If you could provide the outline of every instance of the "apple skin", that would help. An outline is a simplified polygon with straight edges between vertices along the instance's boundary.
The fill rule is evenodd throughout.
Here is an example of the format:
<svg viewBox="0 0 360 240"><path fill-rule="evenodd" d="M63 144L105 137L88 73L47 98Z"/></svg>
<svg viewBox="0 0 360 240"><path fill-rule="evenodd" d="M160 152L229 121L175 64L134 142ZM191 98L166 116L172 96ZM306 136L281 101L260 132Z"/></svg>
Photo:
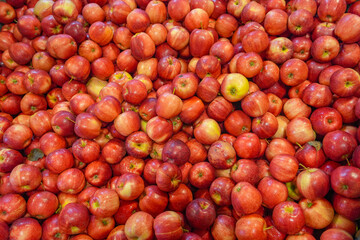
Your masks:
<svg viewBox="0 0 360 240"><path fill-rule="evenodd" d="M209 191L211 198L217 206L230 206L231 204L231 194L232 190L235 185L235 184L231 179L224 177L218 177L211 183Z"/></svg>
<svg viewBox="0 0 360 240"><path fill-rule="evenodd" d="M235 231L235 232L237 239L241 240L250 239L255 239L264 240L268 239L266 228L266 222L264 218L258 214L251 214L249 215L243 216L236 222Z"/></svg>
<svg viewBox="0 0 360 240"><path fill-rule="evenodd" d="M8 224L10 224L16 220L24 216L26 212L26 202L24 198L20 195L18 194L9 193L4 195L0 198L0 209L3 214L1 215L0 220Z"/></svg>
<svg viewBox="0 0 360 240"><path fill-rule="evenodd" d="M196 125L194 131L194 136L196 140L203 144L209 145L213 143L218 140L221 134L221 130L219 124L215 120L210 118L206 118Z"/></svg>
<svg viewBox="0 0 360 240"><path fill-rule="evenodd" d="M109 189L103 188L105 189L98 189L91 197L89 203L90 207L89 209L90 213L98 217L104 218L113 216L118 210L120 203L119 198L115 190Z"/></svg>
<svg viewBox="0 0 360 240"><path fill-rule="evenodd" d="M360 40L359 33L359 29L357 28L352 30L352 26L358 26L360 23L360 18L359 16L355 14L350 13L348 14L344 14L339 20L336 25L335 30L335 35L339 37L344 43L352 43L356 42Z"/></svg>
<svg viewBox="0 0 360 240"><path fill-rule="evenodd" d="M41 226L38 221L32 218L28 217L23 217L25 218L20 218L15 221L14 222L11 226L9 230L9 239L17 239L19 235L20 236L25 236L31 239L37 240L41 240L42 230Z"/></svg>
<svg viewBox="0 0 360 240"><path fill-rule="evenodd" d="M316 133L321 135L325 135L328 133L336 130L340 130L342 126L342 119L341 114L334 108L326 107L322 107L313 111L310 117L310 121L311 121L313 128L316 132Z"/></svg>
<svg viewBox="0 0 360 240"><path fill-rule="evenodd" d="M13 169L10 174L10 182L12 187L16 192L21 193L30 191L34 190L40 185L42 178L42 176L39 168L29 164L20 164L13 168Z"/></svg>
<svg viewBox="0 0 360 240"><path fill-rule="evenodd" d="M212 144L211 145L208 151L208 160L213 167L217 169L226 169L231 168L234 164L236 160L236 153L234 148L230 143L222 141L217 141Z"/></svg>
<svg viewBox="0 0 360 240"><path fill-rule="evenodd" d="M360 200L358 197L357 199L347 198L343 196L335 193L332 199L332 202L335 212L347 218L352 221L356 221L360 216L359 205L360 207Z"/></svg>
<svg viewBox="0 0 360 240"><path fill-rule="evenodd" d="M323 140L323 148L325 155L329 158L334 161L340 162L350 158L357 145L357 141L356 141L355 137L348 133L341 130L336 130L326 134Z"/></svg>
<svg viewBox="0 0 360 240"><path fill-rule="evenodd" d="M58 214L54 214L43 222L42 225L42 238L45 239L50 239L54 236L57 236L59 240L64 240L68 239L69 236L67 234L60 232L59 221L59 216Z"/></svg>
<svg viewBox="0 0 360 240"><path fill-rule="evenodd" d="M258 166L255 162L255 161L248 159L240 159L233 165L230 171L230 175L233 180L238 183L239 182L247 182L251 184L256 185L258 182L260 178L260 170Z"/></svg>
<svg viewBox="0 0 360 240"><path fill-rule="evenodd" d="M124 229L125 225L119 225L115 227L111 230L111 231L107 237L108 240L127 240L127 238L125 234Z"/></svg>
<svg viewBox="0 0 360 240"><path fill-rule="evenodd" d="M57 186L60 191L65 193L74 194L80 193L83 189L85 185L85 178L84 173L80 170L76 168L69 168L62 172L58 177Z"/></svg>
<svg viewBox="0 0 360 240"><path fill-rule="evenodd" d="M300 163L304 165L305 167L314 168L318 168L324 164L326 159L322 147L321 143L317 141L313 141L307 143L301 148L296 152L295 156L299 162Z"/></svg>
<svg viewBox="0 0 360 240"><path fill-rule="evenodd" d="M0 151L0 160L1 158L0 165L0 172L5 173L9 172L18 165L24 162L25 159L24 158L20 152L16 150L8 148L1 148Z"/></svg>
<svg viewBox="0 0 360 240"><path fill-rule="evenodd" d="M351 166L341 166L337 168L331 173L331 185L332 189L337 193L340 194L345 197L350 198L359 198L360 196L360 189L357 185L356 183L358 180L360 176L360 171L358 168Z"/></svg>
<svg viewBox="0 0 360 240"><path fill-rule="evenodd" d="M46 219L48 218L55 213L58 207L58 200L55 194L52 193L47 191L42 191L31 195L27 202L27 209L29 214L33 217L37 219Z"/></svg>
<svg viewBox="0 0 360 240"><path fill-rule="evenodd" d="M296 202L285 201L276 205L273 211L272 215L275 227L280 231L284 233L291 234L295 234L301 230L304 227L305 223L305 217L301 208Z"/></svg>
<svg viewBox="0 0 360 240"><path fill-rule="evenodd" d="M289 182L293 180L296 177L299 165L298 164L298 160L293 156L286 154L280 154L278 155L277 155L271 160L270 165L270 172L273 177L278 180L285 183L285 182Z"/></svg>
<svg viewBox="0 0 360 240"><path fill-rule="evenodd" d="M81 233L85 231L89 223L90 219L90 215L87 208L83 204L77 203L68 203L61 211L59 217L59 223L61 231L67 234L76 234Z"/></svg>
<svg viewBox="0 0 360 240"><path fill-rule="evenodd" d="M291 120L288 124L286 130L287 139L292 143L294 144L298 143L298 144L302 145L310 141L316 140L315 139L316 135L312 128L312 125L309 119L304 117L299 117Z"/></svg>
<svg viewBox="0 0 360 240"><path fill-rule="evenodd" d="M322 229L326 227L330 224L334 217L334 210L330 202L324 198L320 198L315 200L310 200L305 198L301 200L300 199L299 204L303 211L305 218L305 225L313 229Z"/></svg>
<svg viewBox="0 0 360 240"><path fill-rule="evenodd" d="M332 228L323 232L320 237L320 240L352 240L353 238L350 234L345 231L341 229Z"/></svg>
<svg viewBox="0 0 360 240"><path fill-rule="evenodd" d="M162 154L162 161L172 163L178 166L180 166L184 164L189 161L190 155L190 150L186 144L180 140L169 140L164 146Z"/></svg>
<svg viewBox="0 0 360 240"><path fill-rule="evenodd" d="M287 200L288 196L288 191L286 185L270 176L269 176L262 178L257 187L260 192L262 196L263 205L270 209L274 208L276 205Z"/></svg>
<svg viewBox="0 0 360 240"><path fill-rule="evenodd" d="M335 214L332 221L327 227L328 228L335 228L342 229L353 235L356 233L356 225L354 221L352 221L345 217L339 214Z"/></svg>
<svg viewBox="0 0 360 240"><path fill-rule="evenodd" d="M260 191L254 187L254 186L247 182L238 182L234 187L231 194L231 200L234 210L239 214L249 214L254 213L261 207L262 201L262 197Z"/></svg>
<svg viewBox="0 0 360 240"><path fill-rule="evenodd" d="M328 192L329 192L330 188L330 181L329 177L325 172L320 169L316 168L308 168L297 175L296 180L297 187L301 195L306 198L310 200L314 200L325 197Z"/></svg>
<svg viewBox="0 0 360 240"><path fill-rule="evenodd" d="M145 188L142 194L140 195L139 200L139 209L144 212L148 213L155 218L158 215L165 211L166 207L167 206L169 202L168 198L168 194L162 191L155 185L150 185L146 187Z"/></svg>
<svg viewBox="0 0 360 240"><path fill-rule="evenodd" d="M145 188L143 179L138 175L134 173L125 173L118 178L115 185L116 189L115 189L119 196L120 200L133 200L139 197Z"/></svg>
<svg viewBox="0 0 360 240"><path fill-rule="evenodd" d="M277 131L278 127L278 122L276 118L272 113L268 112L265 113L265 114L259 117L253 118L251 126L253 132L260 138L269 138L273 136Z"/></svg>
<svg viewBox="0 0 360 240"><path fill-rule="evenodd" d="M191 226L198 229L207 229L211 226L212 226L216 218L216 213L214 205L212 202L206 199L202 198L197 198L190 202L186 208L186 218L190 226Z"/></svg>
<svg viewBox="0 0 360 240"><path fill-rule="evenodd" d="M191 185L201 189L209 187L215 178L215 169L210 163L206 162L195 163L190 169L189 174L189 181Z"/></svg>
<svg viewBox="0 0 360 240"><path fill-rule="evenodd" d="M295 149L293 145L287 140L284 138L274 138L267 146L265 152L265 156L268 161L271 162L273 158L277 155L282 154L288 154L294 156L295 154Z"/></svg>
<svg viewBox="0 0 360 240"><path fill-rule="evenodd" d="M250 117L246 115L243 111L239 110L234 110L236 111L231 112L225 120L224 122L224 126L227 132L232 135L237 136L238 136L242 133L251 131L251 121Z"/></svg>
<svg viewBox="0 0 360 240"><path fill-rule="evenodd" d="M180 240L183 234L182 221L180 215L173 211L165 211L157 216L154 220L154 232L157 239L162 240L173 239Z"/></svg>
<svg viewBox="0 0 360 240"><path fill-rule="evenodd" d="M13 149L17 150L21 150L27 147L31 142L31 140L33 136L33 134L30 128L24 125L20 124L14 124L5 130L3 137L3 142L8 146Z"/></svg>
<svg viewBox="0 0 360 240"><path fill-rule="evenodd" d="M129 239L133 239L138 238L136 239L150 240L154 238L154 233L153 228L154 218L149 214L145 212L141 211L140 211L131 215L127 221L126 221L124 229L126 237Z"/></svg>

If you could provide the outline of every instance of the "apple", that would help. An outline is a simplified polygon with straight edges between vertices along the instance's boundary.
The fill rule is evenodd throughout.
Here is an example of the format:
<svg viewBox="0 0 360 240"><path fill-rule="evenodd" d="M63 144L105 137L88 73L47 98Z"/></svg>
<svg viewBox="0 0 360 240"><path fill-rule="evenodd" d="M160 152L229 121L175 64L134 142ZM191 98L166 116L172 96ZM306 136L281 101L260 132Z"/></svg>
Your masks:
<svg viewBox="0 0 360 240"><path fill-rule="evenodd" d="M161 164L157 170L156 175L156 184L159 188L162 191L167 192L171 192L176 190L179 186L182 180L182 176L181 171L176 165L168 162Z"/></svg>
<svg viewBox="0 0 360 240"><path fill-rule="evenodd" d="M304 117L299 117L292 119L288 124L286 130L287 139L292 143L294 144L298 143L298 144L302 145L310 141L316 140L315 139L316 135L312 128L312 125L309 119Z"/></svg>
<svg viewBox="0 0 360 240"><path fill-rule="evenodd" d="M344 42L345 43L352 43L356 42L360 40L360 38L358 34L358 30L356 29L350 30L353 29L348 27L352 26L356 26L360 24L360 18L359 16L355 14L349 13L350 14L345 14L341 16L336 25L335 30L335 35L340 38L340 40Z"/></svg>
<svg viewBox="0 0 360 240"><path fill-rule="evenodd" d="M157 216L154 220L154 231L156 238L160 240L165 239L163 240L170 239L181 239L182 235L183 235L182 220L180 216L180 215L173 211L165 211Z"/></svg>
<svg viewBox="0 0 360 240"><path fill-rule="evenodd" d="M58 177L57 186L60 191L65 193L76 194L82 191L85 185L85 178L84 173L80 170L76 168L69 168L60 173Z"/></svg>
<svg viewBox="0 0 360 240"><path fill-rule="evenodd" d="M183 105L182 110L179 116L181 120L184 124L191 124L195 122L201 115L204 111L205 110L205 106L202 100L199 98L195 96L193 96L183 101Z"/></svg>
<svg viewBox="0 0 360 240"><path fill-rule="evenodd" d="M300 206L303 211L305 218L305 225L314 229L322 229L328 226L331 222L334 216L334 210L330 202L324 198L320 198L315 200L311 200L304 198L299 203Z"/></svg>
<svg viewBox="0 0 360 240"><path fill-rule="evenodd" d="M119 198L115 190L109 189L103 188L105 189L100 189L96 190L92 196L91 195L89 203L90 206L89 210L91 214L95 215L97 217L104 218L113 216L118 210L120 205Z"/></svg>
<svg viewBox="0 0 360 240"><path fill-rule="evenodd" d="M107 181L111 179L112 174L112 170L109 164L105 162L101 161L94 161L90 163L85 167L85 178L91 185L100 187L106 185Z"/></svg>
<svg viewBox="0 0 360 240"><path fill-rule="evenodd" d="M55 194L47 191L43 191L34 194L30 196L27 202L27 210L29 214L37 219L46 219L48 218L55 213L58 208L58 200Z"/></svg>
<svg viewBox="0 0 360 240"><path fill-rule="evenodd" d="M266 58L271 61L277 64L281 64L290 59L292 56L294 52L294 48L293 43L290 39L283 37L278 37L276 38L271 40L269 44L269 46L266 51Z"/></svg>
<svg viewBox="0 0 360 240"><path fill-rule="evenodd" d="M327 239L331 240L335 239L348 240L354 239L353 238L350 234L345 231L341 229L332 228L323 232L320 237L320 240L327 240Z"/></svg>
<svg viewBox="0 0 360 240"><path fill-rule="evenodd" d="M284 201L276 205L273 211L272 218L273 218L274 226L280 231L287 234L294 234L298 232L304 227L305 223L305 217L300 205L295 202L288 201Z"/></svg>
<svg viewBox="0 0 360 240"><path fill-rule="evenodd" d="M270 176L268 176L261 179L257 187L260 192L262 196L263 205L270 209L274 208L276 205L287 200L288 196L288 193L286 185Z"/></svg>
<svg viewBox="0 0 360 240"><path fill-rule="evenodd" d="M260 209L262 202L262 197L260 191L257 189L251 184L247 182L239 182L233 187L231 195L231 202L234 209L238 214L250 214L254 213Z"/></svg>
<svg viewBox="0 0 360 240"><path fill-rule="evenodd" d="M215 208L212 202L206 199L202 198L196 198L186 206L186 218L190 226L200 229L206 229L213 225L214 221L215 221L216 215Z"/></svg>
<svg viewBox="0 0 360 240"><path fill-rule="evenodd" d="M330 187L330 184L329 177L325 172L320 169L316 168L308 168L301 172L297 175L296 180L297 188L302 196L310 200L310 201L325 197L329 191Z"/></svg>
<svg viewBox="0 0 360 240"><path fill-rule="evenodd" d="M327 228L335 228L342 229L353 235L356 233L356 227L355 222L354 222L339 214L335 214L331 223L329 224Z"/></svg>
<svg viewBox="0 0 360 240"><path fill-rule="evenodd" d="M290 182L296 177L299 166L298 160L295 157L288 154L279 154L274 157L271 161L269 167L270 165L270 172L273 177L278 180L285 183Z"/></svg>
<svg viewBox="0 0 360 240"><path fill-rule="evenodd" d="M271 137L277 132L278 128L278 122L275 116L271 113L267 111L264 115L257 117L253 118L251 125L251 128L254 134L255 133L260 138L269 138Z"/></svg>
<svg viewBox="0 0 360 240"><path fill-rule="evenodd" d="M219 125L215 120L210 118L206 118L196 125L194 129L194 136L196 140L203 144L207 144L209 145L213 143L218 140L221 134L221 130Z"/></svg>
<svg viewBox="0 0 360 240"><path fill-rule="evenodd" d="M354 185L357 181L357 179L359 176L360 172L358 168L351 166L341 166L337 168L331 173L331 186L334 191L339 194L340 194L345 197L350 198L358 198L360 197L360 193L359 188Z"/></svg>
<svg viewBox="0 0 360 240"><path fill-rule="evenodd" d="M152 141L146 133L142 131L137 131L132 133L128 136L127 137L125 141L125 148L128 154L134 157L139 158L144 158L148 156L150 154L152 146Z"/></svg>
<svg viewBox="0 0 360 240"><path fill-rule="evenodd" d="M124 230L127 238L138 238L142 239L147 240L153 239L154 233L153 228L154 218L149 214L145 212L141 211L139 211L130 216L128 220L126 221Z"/></svg>
<svg viewBox="0 0 360 240"><path fill-rule="evenodd" d="M211 196L211 198L217 206L230 206L231 204L231 194L232 190L235 185L234 181L228 178L224 177L218 177L211 183L209 192Z"/></svg>
<svg viewBox="0 0 360 240"><path fill-rule="evenodd" d="M248 159L240 159L233 165L230 171L230 177L236 182L245 182L245 181L254 185L257 184L260 179L260 174L259 176L260 171L258 166L255 162L255 161Z"/></svg>
<svg viewBox="0 0 360 240"><path fill-rule="evenodd" d="M249 215L243 216L238 220L237 220L235 228L235 232L237 239L256 239L263 240L267 239L266 222L264 218L258 214L251 214Z"/></svg>
<svg viewBox="0 0 360 240"><path fill-rule="evenodd" d="M10 224L16 220L24 216L26 212L26 202L24 198L21 195L13 193L8 193L10 194L4 194L4 195L0 197L0 200L1 204L0 209L2 213L0 220L5 223Z"/></svg>
<svg viewBox="0 0 360 240"><path fill-rule="evenodd" d="M190 169L189 174L189 182L190 182L192 186L199 188L206 188L210 187L211 184L215 178L215 169L210 163L206 162L195 163Z"/></svg>
<svg viewBox="0 0 360 240"><path fill-rule="evenodd" d="M81 233L85 231L89 223L90 219L90 215L88 209L83 204L79 203L68 203L61 211L59 217L59 223L60 229L63 233L71 235Z"/></svg>
<svg viewBox="0 0 360 240"><path fill-rule="evenodd" d="M60 231L59 220L59 216L58 214L54 214L43 222L42 225L42 238L46 239L47 238L57 237L58 238L62 240L68 239L69 235L61 232Z"/></svg>
<svg viewBox="0 0 360 240"><path fill-rule="evenodd" d="M19 236L26 236L31 238L35 240L40 240L42 235L42 229L40 223L36 220L32 218L28 217L23 217L25 218L20 218L15 221L14 221L9 230L9 239L16 239L18 235Z"/></svg>
<svg viewBox="0 0 360 240"><path fill-rule="evenodd" d="M334 161L340 162L347 159L351 156L357 145L357 143L355 137L348 133L341 130L336 130L326 134L323 140L323 148L325 155L329 158Z"/></svg>
<svg viewBox="0 0 360 240"><path fill-rule="evenodd" d="M360 214L359 210L358 212L360 202L358 197L357 199L348 198L338 194L334 194L333 198L332 199L332 204L334 208L335 212L336 212L347 218L352 221L354 221L359 218Z"/></svg>
<svg viewBox="0 0 360 240"><path fill-rule="evenodd" d="M138 175L134 173L125 173L118 178L115 184L115 189L117 193L119 196L120 200L133 200L139 197L145 188L143 179Z"/></svg>
<svg viewBox="0 0 360 240"><path fill-rule="evenodd" d="M21 193L30 191L34 190L40 185L42 178L42 176L39 168L29 164L20 164L13 168L10 174L10 182L12 187L16 192Z"/></svg>

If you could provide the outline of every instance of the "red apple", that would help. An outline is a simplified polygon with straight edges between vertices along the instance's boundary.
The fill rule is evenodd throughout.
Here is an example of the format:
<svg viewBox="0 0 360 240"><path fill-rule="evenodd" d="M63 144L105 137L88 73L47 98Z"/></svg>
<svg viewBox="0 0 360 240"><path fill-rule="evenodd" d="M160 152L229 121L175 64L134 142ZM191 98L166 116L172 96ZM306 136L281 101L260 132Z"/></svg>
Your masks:
<svg viewBox="0 0 360 240"><path fill-rule="evenodd" d="M149 240L153 239L154 235L153 228L154 218L149 214L145 212L141 211L139 211L130 216L128 220L126 221L124 230L125 234L128 239L136 238L145 240Z"/></svg>
<svg viewBox="0 0 360 240"><path fill-rule="evenodd" d="M257 189L251 184L247 182L238 182L234 187L231 194L231 202L234 209L237 213L241 215L244 214L251 214L256 212L261 207L262 201L262 197L260 191Z"/></svg>
<svg viewBox="0 0 360 240"><path fill-rule="evenodd" d="M90 218L88 210L83 204L79 203L68 203L61 211L59 217L59 222L60 230L65 233L68 234L77 234L81 233L85 231L89 223Z"/></svg>
<svg viewBox="0 0 360 240"><path fill-rule="evenodd" d="M280 231L284 233L290 234L294 234L298 232L304 227L305 223L305 217L300 205L295 202L287 201L277 204L273 211L272 217L274 222L275 227Z"/></svg>

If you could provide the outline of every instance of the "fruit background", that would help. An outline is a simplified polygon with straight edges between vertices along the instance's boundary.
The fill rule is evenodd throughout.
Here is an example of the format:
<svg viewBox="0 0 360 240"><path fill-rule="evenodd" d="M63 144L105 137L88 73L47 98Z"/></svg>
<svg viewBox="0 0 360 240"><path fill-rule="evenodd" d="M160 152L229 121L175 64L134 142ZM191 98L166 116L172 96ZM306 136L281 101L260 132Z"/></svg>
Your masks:
<svg viewBox="0 0 360 240"><path fill-rule="evenodd" d="M349 240L359 238L360 202L360 1L351 0L57 0L1 0L0 8L0 240L96 239L223 240Z"/></svg>

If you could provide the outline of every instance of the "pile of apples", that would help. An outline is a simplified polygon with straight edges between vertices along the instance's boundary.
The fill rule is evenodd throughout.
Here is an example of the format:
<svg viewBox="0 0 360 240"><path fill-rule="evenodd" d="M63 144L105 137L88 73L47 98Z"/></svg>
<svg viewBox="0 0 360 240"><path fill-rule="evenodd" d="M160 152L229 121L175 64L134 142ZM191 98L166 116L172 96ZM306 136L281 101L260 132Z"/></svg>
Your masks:
<svg viewBox="0 0 360 240"><path fill-rule="evenodd" d="M0 3L0 111L0 240L86 240L91 239L124 240L128 239L147 240L234 240L350 240L359 237L360 201L360 1L350 0L58 0L7 0Z"/></svg>

